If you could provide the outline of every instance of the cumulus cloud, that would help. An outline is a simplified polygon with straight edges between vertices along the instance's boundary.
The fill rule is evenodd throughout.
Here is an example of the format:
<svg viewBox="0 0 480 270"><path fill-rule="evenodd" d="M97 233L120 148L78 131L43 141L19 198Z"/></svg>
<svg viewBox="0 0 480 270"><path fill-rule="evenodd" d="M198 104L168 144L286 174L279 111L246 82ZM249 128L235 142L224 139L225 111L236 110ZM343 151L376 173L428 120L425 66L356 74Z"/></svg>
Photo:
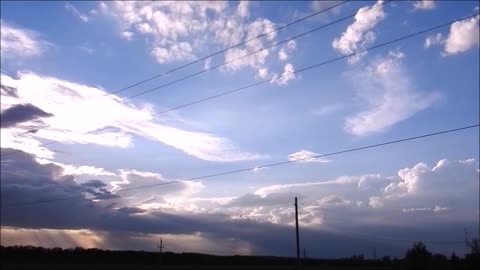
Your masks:
<svg viewBox="0 0 480 270"><path fill-rule="evenodd" d="M262 50L262 48L275 42L276 33L269 34L262 38L251 40L264 33L272 32L275 28L275 23L265 18L250 18L250 6L248 1L231 2L221 1L179 1L139 2L115 1L106 3L101 1L99 8L104 15L113 17L119 22L121 35L130 40L134 36L144 36L148 38L147 45L151 56L155 58L157 62L162 63L191 60L212 52L212 48L232 46L243 41L250 41L242 45L227 51L224 55L224 61L229 63L222 67L224 71L236 72L241 69L248 68L254 70L256 75L261 78L267 78L270 63L269 59L276 56L272 53L274 49L268 49ZM292 51L293 42L284 48L285 54ZM241 57L255 52L259 52L247 57Z"/></svg>
<svg viewBox="0 0 480 270"><path fill-rule="evenodd" d="M182 151L187 154L201 159L213 161L233 161L259 159L265 156L239 150L230 140L210 134L183 130L168 125L169 117L160 118L155 116L152 106L139 107L127 102L122 101L119 97L107 94L104 89L63 80L57 78L41 76L31 72L18 73L18 80L2 74L2 84L16 89L18 97L2 94L2 110L18 104L30 104L53 115L42 119L43 125L30 121L29 126L23 127L19 126L1 130L2 146L20 149L30 153L41 154L40 158L51 158L54 153L39 145L40 139L48 139L70 144L75 143L85 144L89 143L113 147L132 147L132 135L139 136L168 145ZM39 128L38 132L32 133L18 138L14 135Z"/></svg>
<svg viewBox="0 0 480 270"><path fill-rule="evenodd" d="M480 16L476 16L467 20L456 22L451 25L449 34L445 41L445 45L444 52L445 55L453 55L461 53L466 51L474 47L479 45L479 24Z"/></svg>
<svg viewBox="0 0 480 270"><path fill-rule="evenodd" d="M382 6L383 1L379 1L374 5L360 8L355 16L355 20L352 24L348 26L345 32L343 32L340 38L335 38L332 43L333 48L342 54L347 55L351 54L359 50L366 48L367 45L372 43L376 40L376 35L372 30L377 24L385 18L385 14ZM348 61L351 63L358 61L362 55L366 53L361 53L349 58Z"/></svg>
<svg viewBox="0 0 480 270"><path fill-rule="evenodd" d="M435 2L432 0L420 0L422 1L417 1L413 2L413 6L415 10L431 10L435 8Z"/></svg>
<svg viewBox="0 0 480 270"><path fill-rule="evenodd" d="M69 2L66 2L65 5L65 9L69 12L71 13L80 20L85 23L87 23L89 20L89 16L84 13L80 12L74 5Z"/></svg>
<svg viewBox="0 0 480 270"><path fill-rule="evenodd" d="M138 206L138 201L126 203L131 196L141 196L125 192L114 194L108 192L104 181L90 180L79 184L60 167L54 164L41 164L35 161L34 157L25 153L5 157L2 150L1 172L2 186L0 199L3 206L13 202L43 200L79 196L77 200L69 200L59 204L33 204L19 211L15 208L2 207L2 244L12 240L13 233L18 241L24 241L20 230L30 234L35 230L39 235L45 230L51 233L63 233L70 242L58 235L57 245L81 245L85 247L148 249L153 244L147 241L133 242L141 236L155 240L161 235L169 235L178 245L178 251L192 251L191 237L202 237L205 247L220 245L228 252L236 252L225 240L233 238L247 246L246 254L287 254L292 251L284 246L295 239L291 229L294 223L293 196L300 198L299 218L303 227L302 236L312 241L305 241L305 246L313 254L336 256L348 256L367 245L383 246L391 254L403 254L406 246L394 248L389 241L373 240L380 235L418 240L431 238L442 239L446 235L457 237L451 228L474 225L478 220L478 162L474 159L454 161L442 160L432 167L422 163L401 170L395 176L383 176L378 174L355 176L345 176L330 180L268 186L258 189L255 193L233 198L184 198L198 208L200 202L213 204L218 209L178 208L174 210L165 203L158 207L148 207L149 202L145 201ZM165 180L159 173L124 170L130 185L156 183ZM423 211L422 222L414 225L403 215L411 215ZM181 186L160 195L173 197L181 190L190 188ZM323 246L317 244L320 239L339 244ZM368 205L369 200L379 202L375 207ZM356 237L354 233L368 235L363 238ZM399 189L388 189L395 184ZM218 252L217 248L207 252ZM452 252L451 246L445 252ZM151 194L142 198L147 200ZM156 199L158 205L163 203ZM462 237L461 229L458 235Z"/></svg>
<svg viewBox="0 0 480 270"><path fill-rule="evenodd" d="M355 220L356 226L361 226L367 224L381 224L387 220L397 225L407 222L398 213L428 212L432 215L423 222L430 222L434 220L445 222L450 222L456 219L468 222L475 221L476 212L475 205L478 205L478 161L471 159L457 161L441 160L435 165L431 167L422 162L412 167L399 170L397 174L389 176L378 174L370 174L355 176L345 176L329 180L289 184L282 184L267 186L257 189L254 193L245 195L233 200L227 206L238 208L237 218L241 216L269 222L288 219L288 213L279 211L295 197L299 197L302 203L301 212L308 213L309 218L306 224L337 227L347 216L351 220Z"/></svg>
<svg viewBox="0 0 480 270"><path fill-rule="evenodd" d="M430 36L425 39L424 46L425 48L429 48L435 45L441 44L445 42L445 40L442 35L441 33L436 33L438 34L432 35Z"/></svg>
<svg viewBox="0 0 480 270"><path fill-rule="evenodd" d="M284 61L288 59L289 57L288 53L290 53L295 50L296 46L296 42L294 40L290 40L283 48L282 47L278 53L278 58L280 61Z"/></svg>
<svg viewBox="0 0 480 270"><path fill-rule="evenodd" d="M288 155L288 159L291 161L306 162L304 163L313 162L325 163L330 162L330 160L323 158L314 158L320 154L307 150L301 150L299 151Z"/></svg>
<svg viewBox="0 0 480 270"><path fill-rule="evenodd" d="M284 85L288 84L288 82L296 78L295 71L293 65L289 63L288 63L284 66L284 70L283 72L280 76L276 74L274 74L271 80L271 83L274 84L280 85Z"/></svg>
<svg viewBox="0 0 480 270"><path fill-rule="evenodd" d="M346 118L345 125L345 130L350 133L359 136L363 136L382 131L394 125L411 117L417 113L430 107L441 99L441 95L436 92L422 92L418 90L416 85L401 61L405 54L398 51L391 51L387 57L380 58L371 62L367 67L350 76L355 86L355 90L359 98L365 101L369 108L354 115Z"/></svg>
<svg viewBox="0 0 480 270"><path fill-rule="evenodd" d="M7 58L21 58L38 56L43 54L52 44L42 39L38 33L31 30L26 29L14 26L6 22L2 19L0 22L1 40L0 44L2 59Z"/></svg>

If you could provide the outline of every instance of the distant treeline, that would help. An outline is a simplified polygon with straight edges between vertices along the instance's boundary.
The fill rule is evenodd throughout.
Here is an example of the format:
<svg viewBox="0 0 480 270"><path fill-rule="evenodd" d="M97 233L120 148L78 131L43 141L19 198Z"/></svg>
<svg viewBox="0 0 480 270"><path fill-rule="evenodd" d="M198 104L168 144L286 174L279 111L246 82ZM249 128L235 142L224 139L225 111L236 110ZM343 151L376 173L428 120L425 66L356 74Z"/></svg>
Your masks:
<svg viewBox="0 0 480 270"><path fill-rule="evenodd" d="M8 264L12 265L25 264L115 264L132 264L151 265L155 264L170 265L233 265L280 266L293 265L297 263L295 258L264 256L220 256L192 253L152 252L140 251L118 251L95 249L73 248L69 249L36 247L30 246L0 246L0 253L2 265ZM480 258L479 253L469 253L462 259L453 253L450 257L440 254L431 254L422 243L417 243L405 253L405 258L399 259L386 256L378 259L365 259L363 255L355 255L349 258L335 259L322 259L302 258L302 266L327 266L393 269L399 268L406 269L478 269Z"/></svg>

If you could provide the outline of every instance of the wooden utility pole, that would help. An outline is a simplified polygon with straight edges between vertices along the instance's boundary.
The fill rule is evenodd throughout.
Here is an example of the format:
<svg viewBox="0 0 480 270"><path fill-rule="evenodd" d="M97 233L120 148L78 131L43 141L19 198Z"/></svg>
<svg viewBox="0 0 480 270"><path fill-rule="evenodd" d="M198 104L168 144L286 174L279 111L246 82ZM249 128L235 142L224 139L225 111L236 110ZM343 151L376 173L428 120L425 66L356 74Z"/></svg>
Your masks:
<svg viewBox="0 0 480 270"><path fill-rule="evenodd" d="M297 261L297 265L300 269L300 248L299 235L299 231L298 214L298 206L297 197L295 197L295 204L294 202L295 208L295 216L296 234L296 249Z"/></svg>

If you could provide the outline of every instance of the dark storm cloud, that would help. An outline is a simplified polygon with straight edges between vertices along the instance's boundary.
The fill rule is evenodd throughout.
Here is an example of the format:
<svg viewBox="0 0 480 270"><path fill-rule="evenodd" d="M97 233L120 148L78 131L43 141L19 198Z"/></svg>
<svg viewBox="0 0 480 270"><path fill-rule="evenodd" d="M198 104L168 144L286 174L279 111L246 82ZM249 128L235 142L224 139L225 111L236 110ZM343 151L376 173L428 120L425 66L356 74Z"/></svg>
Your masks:
<svg viewBox="0 0 480 270"><path fill-rule="evenodd" d="M54 116L51 114L46 112L35 106L31 104L18 104L4 110L1 114L1 118L0 122L2 128L6 128L14 126L20 123L29 121L34 120L40 118Z"/></svg>
<svg viewBox="0 0 480 270"><path fill-rule="evenodd" d="M99 180L90 180L86 182L81 184L82 186L94 188L102 188L108 186L105 183Z"/></svg>
<svg viewBox="0 0 480 270"><path fill-rule="evenodd" d="M200 233L203 237L220 245L229 241L247 241L251 246L253 254L285 256L294 256L295 236L294 227L250 220L233 220L222 214L170 214L159 211L143 212L136 208L124 208L116 209L115 199L97 202L91 201L81 195L86 193L93 194L101 193L102 185L94 180L87 182L85 186L77 184L71 176L63 176L61 167L51 164L43 165L36 162L29 154L18 152L18 154L3 157L1 161L1 225L23 228L74 229L87 229L107 233L112 241L110 248L129 248L128 243L132 244L131 248L142 249L141 245L134 240L137 235L158 234L190 234ZM452 231L450 226L458 226L461 237L463 224L449 224L449 226L413 227L407 229L399 226L389 226L382 228L372 226L354 227L348 221L334 230L315 229L305 226L301 228L301 242L310 256L325 257L338 257L361 253L369 255L375 246L378 254L402 256L404 251L411 243L401 243L379 238L383 235L399 239L407 237L414 240L429 238L433 240L440 235L448 235ZM70 197L79 195L78 199L60 200L50 203L37 203L21 207L7 206L12 203L39 201ZM446 253L459 252L446 245L442 251ZM457 235L452 235L452 239L456 239ZM352 215L351 219L360 218ZM144 249L151 249L148 244ZM1 149L7 152L12 149ZM379 236L378 240L371 236ZM117 243L125 243L119 247Z"/></svg>
<svg viewBox="0 0 480 270"><path fill-rule="evenodd" d="M13 97L18 97L17 90L16 88L4 85L0 85L1 93L1 95Z"/></svg>

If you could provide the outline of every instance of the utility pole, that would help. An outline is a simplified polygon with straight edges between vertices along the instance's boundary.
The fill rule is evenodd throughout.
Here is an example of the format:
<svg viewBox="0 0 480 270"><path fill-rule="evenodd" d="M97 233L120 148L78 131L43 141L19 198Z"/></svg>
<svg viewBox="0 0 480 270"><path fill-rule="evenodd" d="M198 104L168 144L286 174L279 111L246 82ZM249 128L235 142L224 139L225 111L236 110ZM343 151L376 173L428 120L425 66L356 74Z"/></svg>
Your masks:
<svg viewBox="0 0 480 270"><path fill-rule="evenodd" d="M375 261L377 258L376 254L376 250L374 247L373 252L373 257Z"/></svg>
<svg viewBox="0 0 480 270"><path fill-rule="evenodd" d="M298 214L298 206L297 197L295 197L295 204L294 202L295 208L295 216L296 234L296 246L297 264L297 265L300 270L300 248L299 235L299 231Z"/></svg>
<svg viewBox="0 0 480 270"><path fill-rule="evenodd" d="M159 249L160 260L160 264L162 264L162 252L164 245L163 247L163 242L162 238L160 238L159 245L157 246Z"/></svg>

